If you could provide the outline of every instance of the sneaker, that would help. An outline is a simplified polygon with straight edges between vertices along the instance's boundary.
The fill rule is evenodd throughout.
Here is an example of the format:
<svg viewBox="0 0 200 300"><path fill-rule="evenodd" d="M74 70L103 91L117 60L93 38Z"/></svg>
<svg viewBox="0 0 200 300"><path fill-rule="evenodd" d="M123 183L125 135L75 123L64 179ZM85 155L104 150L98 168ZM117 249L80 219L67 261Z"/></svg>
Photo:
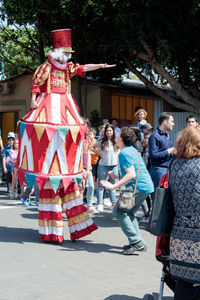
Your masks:
<svg viewBox="0 0 200 300"><path fill-rule="evenodd" d="M28 206L29 206L28 201L23 199L21 196L20 199L21 200L23 205Z"/></svg>
<svg viewBox="0 0 200 300"><path fill-rule="evenodd" d="M9 198L13 200L14 199L15 199L14 195L15 194L11 193L9 194Z"/></svg>
<svg viewBox="0 0 200 300"><path fill-rule="evenodd" d="M111 207L112 204L110 200L106 198L104 200L104 205L110 207Z"/></svg>
<svg viewBox="0 0 200 300"><path fill-rule="evenodd" d="M97 214L99 212L93 207L89 207L88 210L89 213L93 214Z"/></svg>
<svg viewBox="0 0 200 300"><path fill-rule="evenodd" d="M129 247L125 248L122 252L123 255L130 255L134 254L135 251L141 251L145 249L145 248L144 244L140 241L140 242L133 244L129 245Z"/></svg>
<svg viewBox="0 0 200 300"><path fill-rule="evenodd" d="M99 212L103 212L104 211L104 207L103 204L99 204L97 209Z"/></svg>
<svg viewBox="0 0 200 300"><path fill-rule="evenodd" d="M17 199L19 199L19 196L17 192L14 193L14 198Z"/></svg>
<svg viewBox="0 0 200 300"><path fill-rule="evenodd" d="M33 202L29 201L28 200L28 205L31 206L35 206L35 204Z"/></svg>

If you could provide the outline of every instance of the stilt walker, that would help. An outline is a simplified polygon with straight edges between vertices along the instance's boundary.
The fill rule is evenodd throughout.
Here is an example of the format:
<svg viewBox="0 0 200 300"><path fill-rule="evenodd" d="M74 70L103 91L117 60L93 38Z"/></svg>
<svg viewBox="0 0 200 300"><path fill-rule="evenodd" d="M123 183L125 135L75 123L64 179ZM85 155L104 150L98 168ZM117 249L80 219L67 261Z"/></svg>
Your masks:
<svg viewBox="0 0 200 300"><path fill-rule="evenodd" d="M82 153L83 141L86 136L86 127L80 115L78 107L71 93L71 85L70 78L75 75L84 76L85 72L103 68L113 67L115 65L99 64L78 65L68 61L71 57L72 50L71 43L71 29L64 29L52 31L54 50L50 52L49 61L44 63L38 68L33 76L33 86L31 90L32 96L31 109L22 119L19 123L19 153L17 162L18 166L18 174L20 185L27 179L30 189L37 180L39 191L39 230L42 240L47 241L52 241L60 243L64 242L63 233L63 227L62 212L66 212L71 239L75 240L87 235L98 228L89 216L80 196L80 186L83 187L84 177L82 167Z"/></svg>

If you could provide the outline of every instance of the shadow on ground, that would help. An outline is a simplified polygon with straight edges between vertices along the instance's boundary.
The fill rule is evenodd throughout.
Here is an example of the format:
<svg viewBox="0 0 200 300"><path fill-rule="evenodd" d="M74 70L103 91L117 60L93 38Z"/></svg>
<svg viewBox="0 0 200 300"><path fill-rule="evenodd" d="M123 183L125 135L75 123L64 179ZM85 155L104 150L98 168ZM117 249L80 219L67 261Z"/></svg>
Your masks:
<svg viewBox="0 0 200 300"><path fill-rule="evenodd" d="M106 300L143 300L143 299L147 300L148 298L148 296L147 298L143 297L144 298L138 298L138 297L123 295L116 294L109 296L103 299ZM153 293L153 298L150 298L148 299L154 300L158 300L159 294L157 293ZM165 296L164 297L163 295L162 300L173 300L173 297ZM147 297L147 293L146 295Z"/></svg>
<svg viewBox="0 0 200 300"><path fill-rule="evenodd" d="M0 242L19 243L29 242L34 243L41 243L40 237L37 230L25 228L20 228L6 227L0 226Z"/></svg>
<svg viewBox="0 0 200 300"><path fill-rule="evenodd" d="M88 240L79 240L75 242L71 241L67 240L69 241L64 241L64 242L59 249L61 251L86 251L90 253L103 253L101 252L123 255L121 254L122 250L122 247L117 246L109 244L101 243L95 243L95 245L92 241ZM132 254L135 256L136 256L140 255L137 253Z"/></svg>
<svg viewBox="0 0 200 300"><path fill-rule="evenodd" d="M123 295L116 294L109 296L103 299L106 300L141 300L141 298L131 296Z"/></svg>

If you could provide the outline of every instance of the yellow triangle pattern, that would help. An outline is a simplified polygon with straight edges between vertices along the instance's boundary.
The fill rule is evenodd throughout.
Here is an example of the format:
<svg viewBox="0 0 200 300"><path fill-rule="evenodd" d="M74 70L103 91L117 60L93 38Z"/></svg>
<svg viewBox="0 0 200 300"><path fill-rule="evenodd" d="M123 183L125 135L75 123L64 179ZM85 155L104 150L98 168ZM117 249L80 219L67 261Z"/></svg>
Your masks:
<svg viewBox="0 0 200 300"><path fill-rule="evenodd" d="M59 160L58 159L57 152L54 157L54 161L53 162L50 170L50 174L55 174L53 175L57 174L60 174Z"/></svg>
<svg viewBox="0 0 200 300"><path fill-rule="evenodd" d="M71 127L70 128L71 133L74 143L76 144L77 135L78 135L80 128L80 126L73 126Z"/></svg>
<svg viewBox="0 0 200 300"><path fill-rule="evenodd" d="M40 141L41 138L45 129L45 126L40 124L34 124L35 129L37 136L38 140Z"/></svg>
<svg viewBox="0 0 200 300"><path fill-rule="evenodd" d="M27 165L28 167L27 160L27 156L26 151L24 151L22 163L21 168L27 170Z"/></svg>

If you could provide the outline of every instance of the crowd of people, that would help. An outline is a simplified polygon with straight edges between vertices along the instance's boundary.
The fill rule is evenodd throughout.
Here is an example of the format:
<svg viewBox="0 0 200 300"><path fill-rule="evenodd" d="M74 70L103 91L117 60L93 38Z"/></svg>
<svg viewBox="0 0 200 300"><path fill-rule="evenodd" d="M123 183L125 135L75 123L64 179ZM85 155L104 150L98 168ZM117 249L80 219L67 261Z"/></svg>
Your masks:
<svg viewBox="0 0 200 300"><path fill-rule="evenodd" d="M147 111L141 107L137 107L135 114L136 120L135 124L128 126L120 126L117 119L112 119L108 124L103 124L98 128L98 132L90 126L88 119L82 120L71 91L70 79L76 75L83 77L86 72L101 69L112 68L116 65L100 64L91 64L79 65L69 61L73 52L71 42L71 29L60 29L51 31L53 42L54 50L49 52L49 60L37 68L33 76L33 85L31 91L31 109L22 119L18 125L20 139L19 150L21 157L17 165L18 149L18 143L17 136L12 132L8 133L5 149L1 138L0 143L3 171L6 179L7 193L10 199L20 198L24 206L35 205L30 199L31 189L28 185L28 178L22 176L24 172L38 179L39 187L36 179L34 187L35 201L39 200L39 232L43 242L64 242L62 211L66 212L71 240L76 240L93 232L97 227L92 220L91 215L104 212L105 197L109 196L110 205L117 220L129 243L122 248L122 255L131 255L138 251L142 251L148 248L140 232L138 222L138 211L141 207L143 211L140 221L147 222L154 204L155 192L163 175L168 172L170 185L174 202L175 215L170 242L170 262L171 272L176 279L175 300L189 300L191 295L194 283L200 283L200 264L199 260L200 246L200 207L199 203L200 179L199 165L200 151L200 129L197 118L191 114L186 120L186 128L179 133L176 144L173 148L169 132L173 130L174 124L174 117L172 113L162 112L159 117L159 126L153 131L152 125L148 121ZM120 209L116 191L124 188L135 195L135 204L128 212ZM28 123L28 129L34 132L29 139L28 152L35 155L27 155L27 163L23 164L22 156L25 152L28 136L24 129ZM17 175L23 182L22 190L19 187ZM38 138L45 126L46 134L40 136L42 143ZM40 146L39 156L36 152Z"/></svg>
<svg viewBox="0 0 200 300"><path fill-rule="evenodd" d="M200 216L198 199L200 187L199 182L200 130L196 116L190 115L186 120L186 128L179 133L177 140L177 145L173 147L169 133L174 128L174 118L172 113L164 112L160 114L158 128L153 131L152 125L146 121L147 113L144 109L140 108L136 113L137 120L136 124L119 128L117 120L113 119L109 123L100 125L97 131L91 127L88 119L84 120L89 132L83 146L83 166L86 180L85 189L82 196L90 214L95 214L104 212L104 198L110 196L110 205L113 209L113 213L125 235L127 236L129 244L123 247L122 254L130 255L137 251L141 251L148 248L139 230L138 219L142 222L147 222L154 202L154 195L162 176L169 171L169 181L172 191L176 215L170 241L171 269L174 276L179 277L174 299L189 299L184 297L190 293L194 283L198 283L198 273L199 263L198 252L200 247L199 214ZM29 198L32 191L26 183L21 191L18 184L16 164L18 152L18 138L13 132L9 132L5 148L1 138L0 140L3 172L6 178L7 193L10 199L20 198L25 206L35 205ZM128 212L120 211L117 202L116 191L125 186L132 192L137 183L137 189L134 208ZM38 198L38 188L36 183L34 189L36 202ZM143 211L142 216L135 214L141 207ZM193 272L186 273L188 265ZM183 260L188 262L187 267ZM185 252L185 248L190 249Z"/></svg>

